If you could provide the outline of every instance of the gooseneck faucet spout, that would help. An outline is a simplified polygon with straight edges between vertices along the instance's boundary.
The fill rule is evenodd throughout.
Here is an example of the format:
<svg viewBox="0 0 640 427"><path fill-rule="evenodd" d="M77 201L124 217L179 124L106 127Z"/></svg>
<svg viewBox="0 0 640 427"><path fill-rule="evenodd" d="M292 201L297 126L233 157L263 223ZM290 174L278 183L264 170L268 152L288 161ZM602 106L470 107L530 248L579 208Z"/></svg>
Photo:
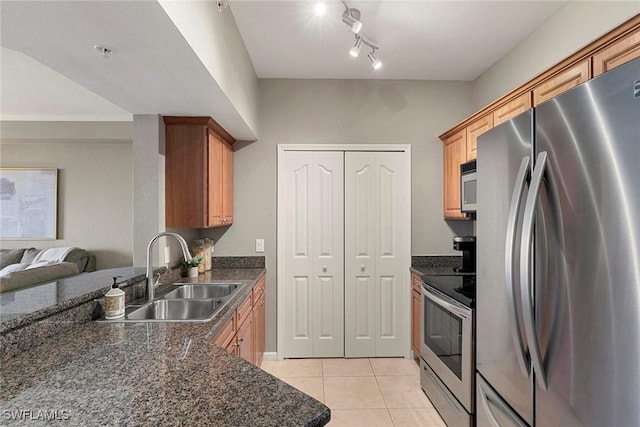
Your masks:
<svg viewBox="0 0 640 427"><path fill-rule="evenodd" d="M153 244L159 237L166 236L172 236L177 240L181 247L185 260L188 261L192 259L186 242L183 237L176 233L170 232L161 232L154 236L149 242L147 249L147 257L146 261L147 265L146 273L147 279L147 299L150 301L154 299L154 288L152 268L151 259L152 248Z"/></svg>

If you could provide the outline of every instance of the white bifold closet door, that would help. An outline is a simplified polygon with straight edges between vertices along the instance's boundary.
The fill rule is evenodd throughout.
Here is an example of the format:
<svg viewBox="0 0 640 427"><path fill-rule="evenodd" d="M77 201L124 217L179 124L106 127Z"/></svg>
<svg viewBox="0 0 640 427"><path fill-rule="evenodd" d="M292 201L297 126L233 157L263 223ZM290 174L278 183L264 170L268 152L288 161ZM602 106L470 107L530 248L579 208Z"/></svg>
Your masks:
<svg viewBox="0 0 640 427"><path fill-rule="evenodd" d="M345 152L345 357L384 357L405 355L408 336L406 282L408 284L406 258L406 221L410 221L410 178L403 152Z"/></svg>
<svg viewBox="0 0 640 427"><path fill-rule="evenodd" d="M284 307L278 307L284 314L283 357L344 357L344 261L343 152L288 151L283 158L279 171L281 207L278 225L285 228L282 239L277 243L284 246L284 264L277 267L283 269L285 284Z"/></svg>

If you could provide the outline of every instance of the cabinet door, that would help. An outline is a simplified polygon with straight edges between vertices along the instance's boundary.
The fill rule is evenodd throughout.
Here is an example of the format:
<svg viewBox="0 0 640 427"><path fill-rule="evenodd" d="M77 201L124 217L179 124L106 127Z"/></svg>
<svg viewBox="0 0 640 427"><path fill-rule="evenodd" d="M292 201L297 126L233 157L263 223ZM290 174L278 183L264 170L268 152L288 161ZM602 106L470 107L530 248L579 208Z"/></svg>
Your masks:
<svg viewBox="0 0 640 427"><path fill-rule="evenodd" d="M248 361L255 364L255 358L253 344L253 319L252 315L249 315L239 328L236 336L238 345L238 355Z"/></svg>
<svg viewBox="0 0 640 427"><path fill-rule="evenodd" d="M207 226L207 149L206 130L204 126L194 125L167 125L165 129L165 219L167 227L190 228L199 228Z"/></svg>
<svg viewBox="0 0 640 427"><path fill-rule="evenodd" d="M595 53L593 57L593 77L597 76L616 67L634 59L640 57L640 28L634 32L605 47L601 50Z"/></svg>
<svg viewBox="0 0 640 427"><path fill-rule="evenodd" d="M443 178L443 193L444 219L466 219L466 215L461 212L460 193L460 165L466 161L466 129L455 134L444 140L443 153L443 167L444 171Z"/></svg>
<svg viewBox="0 0 640 427"><path fill-rule="evenodd" d="M225 143L213 132L209 130L208 133L208 226L210 227L223 225L223 211L222 213L223 203L222 187L223 177L223 147Z"/></svg>
<svg viewBox="0 0 640 427"><path fill-rule="evenodd" d="M414 289L412 291L412 349L414 353L415 358L420 358L420 338L421 300L421 294Z"/></svg>
<svg viewBox="0 0 640 427"><path fill-rule="evenodd" d="M265 295L264 291L265 287L265 277L263 276L253 289L253 305L254 333L254 344L255 362L257 366L261 365L263 354L265 350Z"/></svg>
<svg viewBox="0 0 640 427"><path fill-rule="evenodd" d="M222 221L223 225L231 225L233 222L233 149L231 145L224 141L221 148L222 154L222 180L221 184L222 200Z"/></svg>
<svg viewBox="0 0 640 427"><path fill-rule="evenodd" d="M236 334L235 313L221 328L213 340L214 344L216 344L226 348L233 341Z"/></svg>
<svg viewBox="0 0 640 427"><path fill-rule="evenodd" d="M585 60L555 75L538 86L533 89L533 101L535 106L564 92L587 81L590 77L590 58Z"/></svg>
<svg viewBox="0 0 640 427"><path fill-rule="evenodd" d="M503 122L507 121L532 107L531 92L527 92L510 101L494 111L493 114L493 126L496 127Z"/></svg>
<svg viewBox="0 0 640 427"><path fill-rule="evenodd" d="M265 347L265 305L264 292L259 297L253 308L253 317L254 339L254 360L256 365L260 367L262 360Z"/></svg>
<svg viewBox="0 0 640 427"><path fill-rule="evenodd" d="M466 158L466 162L477 158L477 137L493 128L493 115L490 113L471 124L466 128L466 147L467 151Z"/></svg>

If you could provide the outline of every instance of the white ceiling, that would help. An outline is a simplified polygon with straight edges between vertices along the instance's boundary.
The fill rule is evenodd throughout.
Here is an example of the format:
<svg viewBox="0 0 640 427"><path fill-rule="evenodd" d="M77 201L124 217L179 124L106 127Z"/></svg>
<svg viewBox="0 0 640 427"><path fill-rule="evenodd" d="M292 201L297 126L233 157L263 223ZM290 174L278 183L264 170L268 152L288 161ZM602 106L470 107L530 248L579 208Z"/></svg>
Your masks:
<svg viewBox="0 0 640 427"><path fill-rule="evenodd" d="M361 12L362 34L380 46L376 54L383 62L382 68L376 71L371 68L366 56L369 51L363 47L359 58L354 59L347 52L354 43L354 35L341 19L345 8L340 1L326 1L327 13L321 17L314 14L313 7L316 0L281 1L249 0L231 0L230 6L259 78L294 78L448 80L472 81L511 50L538 26L565 5L567 1L442 1L420 0L347 1L348 6Z"/></svg>
<svg viewBox="0 0 640 427"><path fill-rule="evenodd" d="M237 139L253 139L252 133L157 1L1 1L0 120L130 120L132 114L212 115ZM384 66L376 72L369 65L364 48L359 59L353 59L347 54L354 41L353 35L340 20L344 6L338 1L328 2L328 14L321 19L313 14L314 0L269 1L231 0L230 7L222 12L233 14L259 78L409 79L430 80L473 80L524 39L528 34L562 7L566 1L442 1L418 0L348 1L349 6L360 10L364 36L380 45L378 55ZM106 61L94 51L93 45L102 43L115 47L114 56Z"/></svg>

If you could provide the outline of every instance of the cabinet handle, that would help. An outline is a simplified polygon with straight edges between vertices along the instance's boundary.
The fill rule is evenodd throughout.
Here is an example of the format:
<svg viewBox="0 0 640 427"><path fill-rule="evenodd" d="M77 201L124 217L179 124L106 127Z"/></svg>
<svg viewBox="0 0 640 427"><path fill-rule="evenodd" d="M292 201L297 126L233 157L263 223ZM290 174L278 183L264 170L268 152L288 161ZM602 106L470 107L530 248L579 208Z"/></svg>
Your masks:
<svg viewBox="0 0 640 427"><path fill-rule="evenodd" d="M243 337L239 339L239 342L243 342L244 341L244 337Z"/></svg>

